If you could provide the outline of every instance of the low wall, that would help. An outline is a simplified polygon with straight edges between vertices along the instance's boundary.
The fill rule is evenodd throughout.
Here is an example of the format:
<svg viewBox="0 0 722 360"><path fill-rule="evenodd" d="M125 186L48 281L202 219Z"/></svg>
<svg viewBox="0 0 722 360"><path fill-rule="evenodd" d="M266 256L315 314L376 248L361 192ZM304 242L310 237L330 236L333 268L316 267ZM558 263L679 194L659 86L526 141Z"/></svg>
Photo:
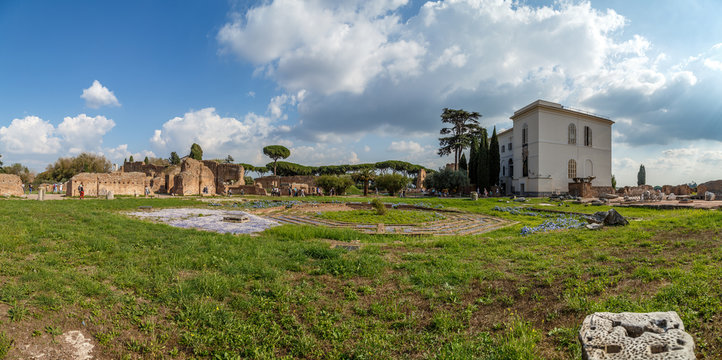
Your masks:
<svg viewBox="0 0 722 360"><path fill-rule="evenodd" d="M5 196L23 196L24 190L22 186L22 182L19 176L12 174L0 174L0 195Z"/></svg>
<svg viewBox="0 0 722 360"><path fill-rule="evenodd" d="M146 183L146 174L139 172L117 172L115 173L81 173L76 175L67 182L66 189L66 196L79 196L78 186L82 183L85 191L85 196L98 196L106 195L110 190L116 195L144 195L145 186L149 184Z"/></svg>

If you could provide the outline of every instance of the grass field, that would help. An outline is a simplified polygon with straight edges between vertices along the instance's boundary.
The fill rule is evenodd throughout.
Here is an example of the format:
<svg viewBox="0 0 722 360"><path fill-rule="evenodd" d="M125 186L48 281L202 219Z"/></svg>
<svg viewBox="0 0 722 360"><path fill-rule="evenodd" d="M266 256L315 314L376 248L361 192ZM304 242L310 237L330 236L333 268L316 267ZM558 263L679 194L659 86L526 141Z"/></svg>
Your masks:
<svg viewBox="0 0 722 360"><path fill-rule="evenodd" d="M416 224L444 220L446 217L442 214L434 211L412 210L406 210L388 209L384 215L378 215L376 210L363 210L335 211L319 212L314 216L323 219L352 223L359 223L376 224L380 223L389 224Z"/></svg>
<svg viewBox="0 0 722 360"><path fill-rule="evenodd" d="M0 200L0 358L21 356L21 346L31 341L51 346L59 333L76 329L93 338L95 358L203 358L224 359L247 358L375 359L380 358L580 359L577 330L586 314L597 311L677 311L695 341L698 358L722 358L722 211L617 209L632 221L629 226L599 230L566 230L520 235L522 227L539 225L547 218L492 210L496 205L519 206L485 198L476 202L458 199L404 200L487 214L517 221L517 225L472 237L416 237L364 235L355 231L285 225L273 228L257 236L235 236L181 229L132 219L121 213L145 205L160 207L209 206L191 199L125 199L48 201ZM329 242L358 241L363 245L358 252L329 247ZM589 213L608 208L573 205L554 209Z"/></svg>

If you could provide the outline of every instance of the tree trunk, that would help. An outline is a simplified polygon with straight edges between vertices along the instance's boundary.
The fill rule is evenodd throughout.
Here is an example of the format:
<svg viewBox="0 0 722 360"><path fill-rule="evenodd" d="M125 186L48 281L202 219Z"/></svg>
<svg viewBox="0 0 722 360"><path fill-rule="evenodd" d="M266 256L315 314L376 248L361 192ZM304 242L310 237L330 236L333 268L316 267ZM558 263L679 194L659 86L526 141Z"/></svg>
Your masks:
<svg viewBox="0 0 722 360"><path fill-rule="evenodd" d="M274 161L274 176L278 176L276 174L276 164L277 160L275 158Z"/></svg>
<svg viewBox="0 0 722 360"><path fill-rule="evenodd" d="M369 184L369 180L365 180L364 183L364 195L365 197L368 196L368 190Z"/></svg>

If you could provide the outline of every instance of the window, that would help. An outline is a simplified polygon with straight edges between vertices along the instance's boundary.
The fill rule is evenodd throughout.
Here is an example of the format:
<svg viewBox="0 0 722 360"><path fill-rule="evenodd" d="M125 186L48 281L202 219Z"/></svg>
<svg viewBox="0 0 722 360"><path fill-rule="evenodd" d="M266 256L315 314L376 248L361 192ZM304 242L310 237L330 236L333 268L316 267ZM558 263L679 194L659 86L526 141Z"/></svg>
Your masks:
<svg viewBox="0 0 722 360"><path fill-rule="evenodd" d="M513 177L513 161L514 160L510 159L508 161L509 172L509 176L512 177Z"/></svg>
<svg viewBox="0 0 722 360"><path fill-rule="evenodd" d="M572 179L573 178L577 177L576 166L576 162L574 159L570 159L568 162L568 178Z"/></svg>
<svg viewBox="0 0 722 360"><path fill-rule="evenodd" d="M576 144L576 127L573 123L568 126L568 144Z"/></svg>
<svg viewBox="0 0 722 360"><path fill-rule="evenodd" d="M592 131L590 127L586 126L585 125L584 132L584 144L585 146L592 147Z"/></svg>
<svg viewBox="0 0 722 360"><path fill-rule="evenodd" d="M501 152L504 153L505 151L505 145L502 145L501 148Z"/></svg>
<svg viewBox="0 0 722 360"><path fill-rule="evenodd" d="M522 143L523 145L527 145L528 143L528 128L527 124L525 124L523 125L522 134Z"/></svg>
<svg viewBox="0 0 722 360"><path fill-rule="evenodd" d="M507 147L511 152L512 148L512 143L511 142L507 144L509 145Z"/></svg>
<svg viewBox="0 0 722 360"><path fill-rule="evenodd" d="M506 168L504 165L502 168L502 176L506 176Z"/></svg>

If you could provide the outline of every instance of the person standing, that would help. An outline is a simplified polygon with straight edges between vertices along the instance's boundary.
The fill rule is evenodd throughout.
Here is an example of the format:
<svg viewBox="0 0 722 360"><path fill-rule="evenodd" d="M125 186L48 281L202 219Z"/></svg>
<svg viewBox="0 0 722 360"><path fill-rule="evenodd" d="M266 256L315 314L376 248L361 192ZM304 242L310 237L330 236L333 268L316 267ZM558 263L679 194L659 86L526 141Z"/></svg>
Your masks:
<svg viewBox="0 0 722 360"><path fill-rule="evenodd" d="M78 188L80 199L84 199L84 187L82 181L78 187Z"/></svg>

